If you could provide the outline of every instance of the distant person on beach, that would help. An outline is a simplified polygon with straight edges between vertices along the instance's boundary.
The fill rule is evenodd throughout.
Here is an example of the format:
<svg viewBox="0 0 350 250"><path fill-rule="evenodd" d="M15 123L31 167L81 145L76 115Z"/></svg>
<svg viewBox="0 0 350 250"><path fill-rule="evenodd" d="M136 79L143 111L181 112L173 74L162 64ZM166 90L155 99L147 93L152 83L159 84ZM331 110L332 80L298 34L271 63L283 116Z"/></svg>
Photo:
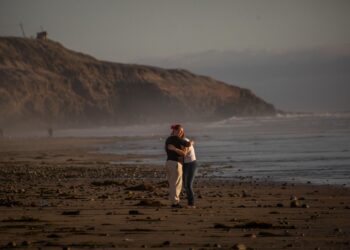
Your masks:
<svg viewBox="0 0 350 250"><path fill-rule="evenodd" d="M181 208L180 201L180 195L182 187L183 170L182 159L185 154L183 149L182 151L182 147L187 148L191 146L193 142L182 139L184 132L184 130L182 126L178 124L171 126L172 132L170 136L167 139L165 143L165 148L167 155L166 167L167 177L169 185L169 199L171 200L173 208Z"/></svg>
<svg viewBox="0 0 350 250"><path fill-rule="evenodd" d="M49 137L53 137L53 130L50 126L47 131L48 131L48 135Z"/></svg>

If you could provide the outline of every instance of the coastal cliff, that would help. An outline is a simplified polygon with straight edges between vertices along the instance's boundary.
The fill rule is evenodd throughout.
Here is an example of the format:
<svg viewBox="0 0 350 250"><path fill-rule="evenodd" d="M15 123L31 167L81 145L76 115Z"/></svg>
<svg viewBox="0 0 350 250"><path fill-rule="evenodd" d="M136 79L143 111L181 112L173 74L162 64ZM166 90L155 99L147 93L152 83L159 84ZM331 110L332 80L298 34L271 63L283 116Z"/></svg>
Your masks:
<svg viewBox="0 0 350 250"><path fill-rule="evenodd" d="M183 121L197 121L221 119L233 116L252 116L273 115L277 112L273 106L255 95L249 90L221 82L209 77L197 75L183 69L166 69L142 65L115 63L98 60L90 56L67 49L57 42L49 40L43 40L24 38L0 37L0 126L5 127L15 123L41 123L73 125L101 125Z"/></svg>

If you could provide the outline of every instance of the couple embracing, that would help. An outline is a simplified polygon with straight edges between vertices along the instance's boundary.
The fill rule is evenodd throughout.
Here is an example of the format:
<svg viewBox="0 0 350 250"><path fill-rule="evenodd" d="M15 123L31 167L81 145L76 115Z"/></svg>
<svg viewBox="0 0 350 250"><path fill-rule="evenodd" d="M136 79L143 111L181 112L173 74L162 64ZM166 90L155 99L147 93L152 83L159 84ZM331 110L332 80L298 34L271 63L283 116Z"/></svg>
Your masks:
<svg viewBox="0 0 350 250"><path fill-rule="evenodd" d="M180 194L183 186L186 192L188 201L188 208L195 208L194 200L193 183L197 167L196 157L193 145L193 141L190 140L185 137L184 129L181 125L177 124L171 126L172 131L171 135L167 139L165 144L165 148L167 155L166 168L167 176L169 184L169 197L172 203L172 208L181 208L180 201Z"/></svg>

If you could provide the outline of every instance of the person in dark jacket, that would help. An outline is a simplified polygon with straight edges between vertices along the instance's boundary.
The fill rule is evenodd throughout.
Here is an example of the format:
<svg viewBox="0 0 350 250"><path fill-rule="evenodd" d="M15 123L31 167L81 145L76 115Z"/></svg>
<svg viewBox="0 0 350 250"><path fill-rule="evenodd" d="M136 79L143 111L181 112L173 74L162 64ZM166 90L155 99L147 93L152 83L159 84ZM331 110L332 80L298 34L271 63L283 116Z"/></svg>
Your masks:
<svg viewBox="0 0 350 250"><path fill-rule="evenodd" d="M181 138L184 131L183 127L178 124L171 126L172 132L170 136L167 139L165 143L165 150L167 154L167 158L165 166L166 167L167 177L169 185L169 198L172 203L172 208L181 208L180 201L180 195L182 187L182 180L183 168L182 164L184 153L184 151L180 149L183 147L190 147L193 142L184 140Z"/></svg>

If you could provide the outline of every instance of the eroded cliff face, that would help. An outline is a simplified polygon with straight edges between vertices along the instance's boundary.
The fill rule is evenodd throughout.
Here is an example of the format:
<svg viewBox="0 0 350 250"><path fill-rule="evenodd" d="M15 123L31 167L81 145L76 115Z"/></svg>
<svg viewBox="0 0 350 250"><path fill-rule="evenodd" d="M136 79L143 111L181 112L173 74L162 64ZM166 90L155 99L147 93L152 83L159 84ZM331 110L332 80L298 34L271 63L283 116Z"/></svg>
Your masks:
<svg viewBox="0 0 350 250"><path fill-rule="evenodd" d="M8 37L0 39L0 126L6 126L13 123L36 122L55 124L107 125L116 124L127 124L145 122L213 120L234 116L251 116L272 115L277 112L273 106L256 96L249 90L226 84L211 78L197 75L185 70L179 70L165 69L147 66L116 63L101 61L89 56L66 49L57 42Z"/></svg>

